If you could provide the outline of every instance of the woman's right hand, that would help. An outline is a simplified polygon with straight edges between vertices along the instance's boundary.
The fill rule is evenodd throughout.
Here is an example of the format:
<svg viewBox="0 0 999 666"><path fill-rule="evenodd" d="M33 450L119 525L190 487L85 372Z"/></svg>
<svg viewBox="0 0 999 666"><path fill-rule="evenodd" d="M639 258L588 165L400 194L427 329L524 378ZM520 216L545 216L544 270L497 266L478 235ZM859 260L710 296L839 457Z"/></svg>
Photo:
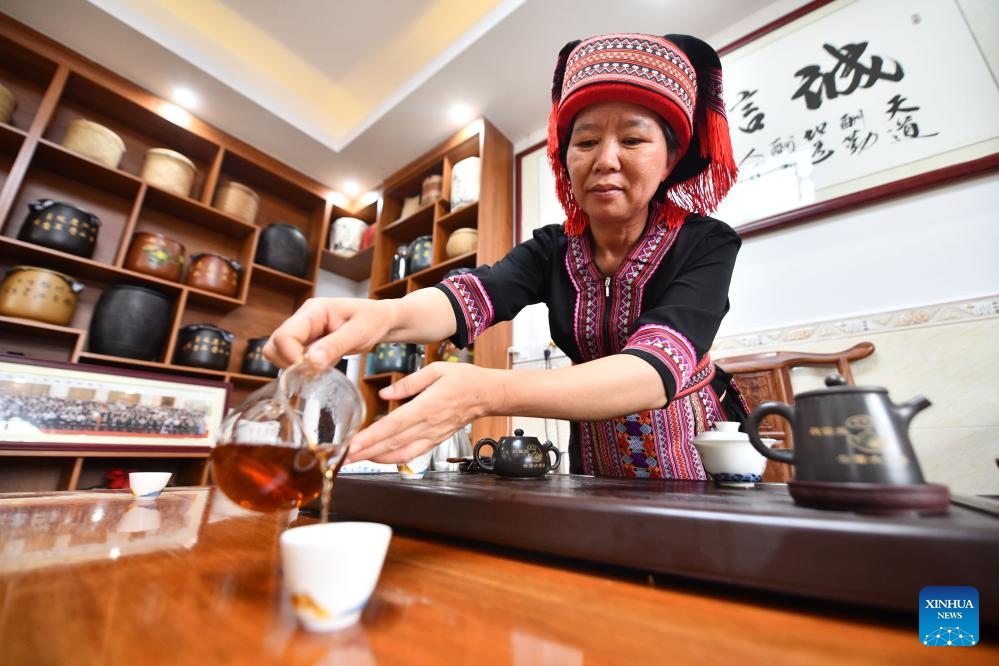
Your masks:
<svg viewBox="0 0 999 666"><path fill-rule="evenodd" d="M315 364L324 366L334 364L347 355L365 352L384 339L389 329L392 319L390 310L392 301L346 298L312 298L307 301L275 330L263 349L263 353L271 362L280 367L286 367L305 357Z"/></svg>

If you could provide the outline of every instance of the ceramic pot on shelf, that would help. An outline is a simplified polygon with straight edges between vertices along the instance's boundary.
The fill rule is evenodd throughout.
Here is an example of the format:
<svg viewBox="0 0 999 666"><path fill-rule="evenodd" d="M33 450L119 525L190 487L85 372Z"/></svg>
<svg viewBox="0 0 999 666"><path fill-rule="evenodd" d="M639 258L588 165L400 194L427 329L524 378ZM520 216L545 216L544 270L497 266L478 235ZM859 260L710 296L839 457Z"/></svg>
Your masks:
<svg viewBox="0 0 999 666"><path fill-rule="evenodd" d="M79 207L50 199L39 199L28 204L29 211L18 233L19 240L61 251L86 258L91 258L94 252L101 221L97 216Z"/></svg>
<svg viewBox="0 0 999 666"><path fill-rule="evenodd" d="M430 267L432 263L432 236L428 235L416 237L408 247L407 275L411 275Z"/></svg>
<svg viewBox="0 0 999 666"><path fill-rule="evenodd" d="M172 302L167 296L151 289L129 285L114 285L102 293L92 314L88 338L89 350L95 353L151 361L161 361L171 322Z"/></svg>
<svg viewBox="0 0 999 666"><path fill-rule="evenodd" d="M273 223L261 232L254 262L259 264L303 279L307 275L309 257L308 242L304 234L299 228L287 223Z"/></svg>
<svg viewBox="0 0 999 666"><path fill-rule="evenodd" d="M139 232L133 235L124 263L124 268L164 279L179 282L181 278L185 261L185 247L179 242L159 233Z"/></svg>
<svg viewBox="0 0 999 666"><path fill-rule="evenodd" d="M43 268L28 266L17 266L9 269L0 284L0 315L23 318L63 326L68 325L72 320L77 305L78 295L84 288L83 284L64 274Z"/></svg>
<svg viewBox="0 0 999 666"><path fill-rule="evenodd" d="M231 351L231 347L234 337L232 333L212 324L203 323L183 326L178 333L176 345L172 361L176 365L183 365L223 371L228 367Z"/></svg>
<svg viewBox="0 0 999 666"><path fill-rule="evenodd" d="M279 368L271 363L263 354L263 349L270 337L265 336L248 340L241 367L241 373L246 374L270 377L277 377Z"/></svg>
<svg viewBox="0 0 999 666"><path fill-rule="evenodd" d="M185 281L187 285L229 297L235 296L238 291L240 281L243 271L242 266L234 260L214 253L200 253L192 256L188 272Z"/></svg>
<svg viewBox="0 0 999 666"><path fill-rule="evenodd" d="M365 232L368 228L368 224L358 218L348 217L341 217L334 220L329 249L331 253L345 257L350 257L357 253L362 247L362 239Z"/></svg>
<svg viewBox="0 0 999 666"><path fill-rule="evenodd" d="M457 162L452 168L450 198L450 206L452 212L478 201L480 192L480 158L472 156Z"/></svg>

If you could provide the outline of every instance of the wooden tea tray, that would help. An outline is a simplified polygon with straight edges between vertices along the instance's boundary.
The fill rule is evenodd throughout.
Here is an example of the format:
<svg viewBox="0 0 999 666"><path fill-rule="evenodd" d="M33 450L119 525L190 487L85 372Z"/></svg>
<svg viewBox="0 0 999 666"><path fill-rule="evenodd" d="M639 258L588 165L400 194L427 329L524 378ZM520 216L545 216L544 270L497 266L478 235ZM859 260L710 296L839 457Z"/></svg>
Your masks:
<svg viewBox="0 0 999 666"><path fill-rule="evenodd" d="M338 516L362 519L613 565L823 599L916 612L920 589L930 585L970 585L977 588L982 599L999 600L999 517L955 503L945 515L873 516L795 506L784 484L759 484L753 490L729 489L702 482L650 480L619 480L553 474L540 479L506 479L487 474L430 471L422 481L402 481L397 474L340 475L334 487L334 508ZM999 623L994 601L982 607L982 622Z"/></svg>

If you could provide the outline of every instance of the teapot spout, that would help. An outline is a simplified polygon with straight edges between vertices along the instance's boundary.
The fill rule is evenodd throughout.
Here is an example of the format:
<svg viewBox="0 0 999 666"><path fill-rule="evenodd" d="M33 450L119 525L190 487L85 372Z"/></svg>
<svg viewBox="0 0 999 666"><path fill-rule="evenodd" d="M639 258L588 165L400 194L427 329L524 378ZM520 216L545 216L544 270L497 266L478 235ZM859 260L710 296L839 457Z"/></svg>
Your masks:
<svg viewBox="0 0 999 666"><path fill-rule="evenodd" d="M932 404L928 399L923 396L919 395L904 403L895 406L895 413L902 419L903 423L907 425L916 414L930 406Z"/></svg>

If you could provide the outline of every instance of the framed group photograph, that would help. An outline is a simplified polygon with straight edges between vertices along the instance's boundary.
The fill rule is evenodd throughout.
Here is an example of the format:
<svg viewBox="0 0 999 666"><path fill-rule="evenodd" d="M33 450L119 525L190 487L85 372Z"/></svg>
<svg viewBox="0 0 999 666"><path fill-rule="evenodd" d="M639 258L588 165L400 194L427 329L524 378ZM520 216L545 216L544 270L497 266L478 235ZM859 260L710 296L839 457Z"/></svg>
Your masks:
<svg viewBox="0 0 999 666"><path fill-rule="evenodd" d="M216 439L227 406L230 386L225 382L153 374L100 366L91 366L0 355L0 445L57 448L77 450L147 450L154 447L200 451L206 451Z"/></svg>

